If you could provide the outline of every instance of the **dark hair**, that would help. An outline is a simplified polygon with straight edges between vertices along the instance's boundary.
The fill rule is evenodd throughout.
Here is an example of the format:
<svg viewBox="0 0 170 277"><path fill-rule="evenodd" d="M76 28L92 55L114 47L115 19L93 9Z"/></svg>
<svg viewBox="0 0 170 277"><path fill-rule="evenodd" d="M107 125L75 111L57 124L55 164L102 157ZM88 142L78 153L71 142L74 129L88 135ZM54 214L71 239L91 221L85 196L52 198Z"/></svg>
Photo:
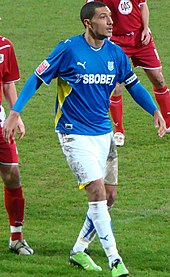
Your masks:
<svg viewBox="0 0 170 277"><path fill-rule="evenodd" d="M102 7L106 7L106 5L104 3L100 2L88 2L90 3L86 3L81 9L80 14L80 18L83 24L84 24L84 19L90 19L90 21L93 17L95 13L95 9L98 8Z"/></svg>

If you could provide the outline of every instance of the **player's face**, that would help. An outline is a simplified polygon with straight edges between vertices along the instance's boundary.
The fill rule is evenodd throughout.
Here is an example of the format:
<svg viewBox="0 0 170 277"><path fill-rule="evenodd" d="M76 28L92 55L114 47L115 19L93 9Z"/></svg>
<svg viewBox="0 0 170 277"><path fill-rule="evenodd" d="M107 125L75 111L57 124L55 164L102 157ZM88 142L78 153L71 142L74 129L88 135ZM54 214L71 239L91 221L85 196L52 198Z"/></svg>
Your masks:
<svg viewBox="0 0 170 277"><path fill-rule="evenodd" d="M110 37L112 34L112 28L113 22L111 16L111 12L108 7L99 7L101 8L96 8L95 13L93 17L89 22L89 28L91 33L94 38L103 40L102 39Z"/></svg>

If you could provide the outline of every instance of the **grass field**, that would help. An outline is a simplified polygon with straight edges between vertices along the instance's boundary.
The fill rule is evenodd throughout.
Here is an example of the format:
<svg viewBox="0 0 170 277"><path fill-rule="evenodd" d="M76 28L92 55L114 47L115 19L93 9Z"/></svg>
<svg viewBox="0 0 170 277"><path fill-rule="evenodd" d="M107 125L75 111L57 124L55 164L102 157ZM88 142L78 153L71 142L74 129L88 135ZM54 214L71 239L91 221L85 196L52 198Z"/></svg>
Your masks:
<svg viewBox="0 0 170 277"><path fill-rule="evenodd" d="M11 276L20 277L37 276L41 277L52 276L69 276L73 277L90 276L111 276L104 253L97 238L91 246L91 254L95 261L102 266L103 270L102 274L96 273L88 273L69 265L68 256L84 220L87 209L87 201L85 192L80 192L77 188L76 180L69 169L62 153L55 133L53 120L56 89L55 81L48 87L42 86L25 108L22 115L27 131L25 138L17 144L20 155L20 164L21 178L26 199L25 224L23 229L24 237L35 250L35 255L28 257L18 256L10 253L8 249L9 229L7 217L3 201L3 184L0 190L0 277ZM168 218L169 214L170 156L170 137L166 136L162 139L157 138L151 117L136 105L125 90L124 95L124 123L126 131L126 142L124 148L118 149L119 157L119 175L118 198L111 212L118 248L130 272L130 277L166 277L170 276L169 260L170 252L169 236L170 232ZM17 54L21 76L21 80L17 84L18 92L33 71L59 41L66 38L83 32L83 27L79 19L79 10L85 1L61 0L54 1L40 0L5 0L1 6L0 23L2 34L12 40ZM170 65L169 56L170 51L169 18L170 5L169 0L160 1L156 0L147 0L150 8L150 24L163 65L165 80L170 81L169 69ZM136 71L143 85L152 92L152 88L142 71Z"/></svg>

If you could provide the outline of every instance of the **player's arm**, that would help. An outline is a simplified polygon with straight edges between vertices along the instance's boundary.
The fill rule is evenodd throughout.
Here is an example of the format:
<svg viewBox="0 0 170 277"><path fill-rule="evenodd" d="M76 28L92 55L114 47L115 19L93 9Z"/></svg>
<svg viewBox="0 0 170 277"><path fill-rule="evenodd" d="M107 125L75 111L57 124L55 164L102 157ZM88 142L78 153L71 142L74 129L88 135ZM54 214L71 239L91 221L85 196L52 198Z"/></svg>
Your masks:
<svg viewBox="0 0 170 277"><path fill-rule="evenodd" d="M9 107L11 109L15 103L17 99L17 94L16 87L14 82L9 82L11 83L4 83L3 86L3 90L4 96ZM22 139L24 137L25 133L25 127L23 122L20 116L19 115L17 122L17 130L18 128L17 132L19 135L19 139Z"/></svg>
<svg viewBox="0 0 170 277"><path fill-rule="evenodd" d="M12 108L10 111L10 113L4 124L3 129L3 135L7 142L8 141L9 143L10 139L10 136L15 136L17 131L18 124L16 123L18 122L20 117L20 113L26 104L29 100L34 94L39 87L41 86L42 82L34 73L27 81L24 86L17 100L17 96L16 95L15 100L15 101L8 96L12 95L12 93L7 93L6 96L8 100L6 101L10 102L10 104Z"/></svg>
<svg viewBox="0 0 170 277"><path fill-rule="evenodd" d="M41 80L33 73L26 82L23 88L20 93L18 98L15 104L12 108L12 110L17 112L20 113L26 104L29 100L35 93L38 90L42 83L42 80Z"/></svg>
<svg viewBox="0 0 170 277"><path fill-rule="evenodd" d="M134 100L146 111L154 117L154 120L155 128L159 128L158 132L158 136L163 137L166 132L166 124L160 112L153 99L149 93L140 83L136 77L132 75L133 76L129 76L125 81L125 86L128 91Z"/></svg>
<svg viewBox="0 0 170 277"><path fill-rule="evenodd" d="M145 2L140 5L141 13L143 28L142 35L141 33L141 38L142 44L147 45L150 41L150 37L151 39L150 35L149 22L149 11L147 3Z"/></svg>
<svg viewBox="0 0 170 277"><path fill-rule="evenodd" d="M15 103L17 99L17 94L15 84L14 82L9 82L11 83L4 83L3 86L3 91L6 101L7 102L10 109L12 108Z"/></svg>

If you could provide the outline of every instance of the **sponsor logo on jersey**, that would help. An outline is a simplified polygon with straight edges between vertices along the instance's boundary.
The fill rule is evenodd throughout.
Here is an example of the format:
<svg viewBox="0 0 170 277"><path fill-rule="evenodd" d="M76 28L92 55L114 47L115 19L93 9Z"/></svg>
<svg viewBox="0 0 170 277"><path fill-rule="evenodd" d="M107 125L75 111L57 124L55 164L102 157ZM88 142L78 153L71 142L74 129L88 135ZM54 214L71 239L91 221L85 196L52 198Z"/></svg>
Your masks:
<svg viewBox="0 0 170 277"><path fill-rule="evenodd" d="M83 78L83 74L76 74L75 78L76 76L76 80L75 83L79 83Z"/></svg>
<svg viewBox="0 0 170 277"><path fill-rule="evenodd" d="M115 76L114 74L86 74L82 75L83 79L83 83L86 84L104 84L113 85L113 83Z"/></svg>
<svg viewBox="0 0 170 277"><path fill-rule="evenodd" d="M4 61L4 54L0 54L0 63L3 63Z"/></svg>
<svg viewBox="0 0 170 277"><path fill-rule="evenodd" d="M76 79L75 83L78 83L83 80L83 83L86 84L104 84L113 85L113 83L115 76L114 74L76 74Z"/></svg>
<svg viewBox="0 0 170 277"><path fill-rule="evenodd" d="M45 71L50 65L47 60L44 60L38 67L36 70L36 72L40 75L45 72Z"/></svg>
<svg viewBox="0 0 170 277"><path fill-rule="evenodd" d="M132 2L128 0L121 0L119 4L118 9L121 14L126 15L130 14L132 11L133 5L132 7Z"/></svg>

